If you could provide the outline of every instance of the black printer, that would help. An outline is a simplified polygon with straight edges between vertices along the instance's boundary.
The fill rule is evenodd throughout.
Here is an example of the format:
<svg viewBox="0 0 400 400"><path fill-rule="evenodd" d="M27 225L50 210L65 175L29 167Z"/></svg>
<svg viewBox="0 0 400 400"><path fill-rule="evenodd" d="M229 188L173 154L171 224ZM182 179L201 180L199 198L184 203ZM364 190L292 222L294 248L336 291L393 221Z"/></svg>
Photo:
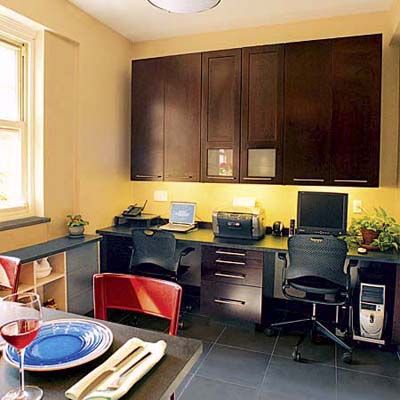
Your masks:
<svg viewBox="0 0 400 400"><path fill-rule="evenodd" d="M238 207L227 210L215 210L212 215L212 224L214 235L217 237L231 238L255 240L263 238L265 234L264 214L261 209L254 207L246 208L248 207Z"/></svg>

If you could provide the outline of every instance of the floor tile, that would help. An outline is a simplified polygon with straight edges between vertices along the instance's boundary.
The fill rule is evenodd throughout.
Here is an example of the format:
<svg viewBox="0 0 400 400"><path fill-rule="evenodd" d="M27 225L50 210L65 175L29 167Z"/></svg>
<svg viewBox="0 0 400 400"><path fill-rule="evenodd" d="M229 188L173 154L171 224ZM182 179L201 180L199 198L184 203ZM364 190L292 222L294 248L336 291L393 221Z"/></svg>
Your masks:
<svg viewBox="0 0 400 400"><path fill-rule="evenodd" d="M195 376L188 386L179 400L257 400L257 391L254 389L244 387L232 384L213 380L201 377Z"/></svg>
<svg viewBox="0 0 400 400"><path fill-rule="evenodd" d="M286 358L273 356L261 389L260 399L265 400L336 400L336 373L334 367L302 363L295 362Z"/></svg>
<svg viewBox="0 0 400 400"><path fill-rule="evenodd" d="M269 356L265 354L232 348L219 345L215 345L211 350L202 365L197 374L204 377L217 379L232 383L251 387L255 387L261 383L269 360Z"/></svg>
<svg viewBox="0 0 400 400"><path fill-rule="evenodd" d="M193 373L192 375L191 373L186 376L181 384L175 393L175 398L178 399L181 397L188 384L193 378Z"/></svg>
<svg viewBox="0 0 400 400"><path fill-rule="evenodd" d="M400 380L387 377L373 375L338 369L338 400L375 400L379 399L386 400L398 400L400 391Z"/></svg>
<svg viewBox="0 0 400 400"><path fill-rule="evenodd" d="M335 345L325 340L320 343L313 343L310 337L306 337L304 342L299 349L303 360L312 363L324 364L334 366L335 364ZM295 346L300 336L299 334L288 333L281 333L274 351L274 355L290 358L292 358L292 354Z"/></svg>
<svg viewBox="0 0 400 400"><path fill-rule="evenodd" d="M341 349L338 352L338 367L352 370L353 371L364 372L382 375L400 379L400 362L396 353L378 350L380 349L362 348L355 348L353 352L353 360L352 364L344 364L340 356L344 353Z"/></svg>
<svg viewBox="0 0 400 400"><path fill-rule="evenodd" d="M214 342L218 337L224 329L225 325L218 322L212 320L206 317L197 316L188 314L184 314L184 329L179 331L178 335L181 336L193 338L209 342Z"/></svg>
<svg viewBox="0 0 400 400"><path fill-rule="evenodd" d="M276 339L275 337L268 337L263 333L255 330L254 328L246 329L229 326L227 327L219 339L217 343L241 348L270 354L273 350Z"/></svg>
<svg viewBox="0 0 400 400"><path fill-rule="evenodd" d="M212 343L204 341L203 342L203 351L199 359L195 364L192 369L193 372L195 372L208 355L209 354Z"/></svg>

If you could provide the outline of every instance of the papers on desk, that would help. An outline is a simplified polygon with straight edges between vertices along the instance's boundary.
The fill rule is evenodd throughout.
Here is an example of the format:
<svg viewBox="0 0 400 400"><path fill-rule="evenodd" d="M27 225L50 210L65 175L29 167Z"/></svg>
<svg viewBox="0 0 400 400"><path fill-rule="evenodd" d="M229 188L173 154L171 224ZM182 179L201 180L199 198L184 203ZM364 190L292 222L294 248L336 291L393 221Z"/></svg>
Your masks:
<svg viewBox="0 0 400 400"><path fill-rule="evenodd" d="M145 375L161 360L165 353L167 345L165 341L159 341L156 343L145 342L137 338L133 338L128 341L107 360L65 392L66 397L73 400L89 400L102 399L117 400L126 394L134 384L140 380Z"/></svg>

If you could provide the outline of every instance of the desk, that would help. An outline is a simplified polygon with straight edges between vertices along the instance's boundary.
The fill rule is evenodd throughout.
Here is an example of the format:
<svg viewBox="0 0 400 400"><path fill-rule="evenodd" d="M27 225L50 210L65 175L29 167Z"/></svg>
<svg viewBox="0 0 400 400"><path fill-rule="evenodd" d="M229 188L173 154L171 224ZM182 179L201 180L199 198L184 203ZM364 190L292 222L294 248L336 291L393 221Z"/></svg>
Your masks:
<svg viewBox="0 0 400 400"><path fill-rule="evenodd" d="M44 398L54 400L65 399L64 392L80 379L96 367L132 337L137 337L143 340L154 342L164 339L167 343L166 355L154 369L147 374L144 378L128 392L124 399L147 400L169 400L172 393L174 393L182 382L202 353L202 343L197 340L171 336L159 332L155 332L108 322L101 321L110 328L114 335L114 339L111 349L105 355L94 361L82 366L62 371L39 373L26 372L26 384L32 384L41 387L44 392ZM4 358L0 358L0 397L12 388L19 386L18 369L11 367L5 362ZM44 309L44 319L76 318L76 315L52 310Z"/></svg>
<svg viewBox="0 0 400 400"><path fill-rule="evenodd" d="M174 234L177 240L177 246L184 246L189 245L199 249L205 246L211 246L235 249L250 250L263 252L264 257L263 298L273 298L276 261L276 255L279 253L286 253L288 249L286 237L276 237L268 235L262 239L257 241L234 239L215 238L211 229L197 229L186 234L178 233ZM114 260L108 260L107 252L112 248L115 249L115 263L119 265L129 265L130 250L127 249L130 244L132 227L122 225L105 228L96 232L104 237L101 247L101 259L102 271L114 271L107 263ZM352 249L348 253L347 260L357 260L363 265L368 265L368 263L374 263L392 265L395 269L392 274L395 276L393 285L395 289L394 296L393 314L400 317L400 268L396 268L400 263L400 255L393 252L370 252L365 255L358 254L356 250ZM200 267L201 263L200 256L200 251L198 251L193 260L193 270L191 278L192 282L182 282L200 286ZM400 318L395 317L393 322L392 333L392 341L395 343L400 343ZM119 271L123 273L123 269Z"/></svg>

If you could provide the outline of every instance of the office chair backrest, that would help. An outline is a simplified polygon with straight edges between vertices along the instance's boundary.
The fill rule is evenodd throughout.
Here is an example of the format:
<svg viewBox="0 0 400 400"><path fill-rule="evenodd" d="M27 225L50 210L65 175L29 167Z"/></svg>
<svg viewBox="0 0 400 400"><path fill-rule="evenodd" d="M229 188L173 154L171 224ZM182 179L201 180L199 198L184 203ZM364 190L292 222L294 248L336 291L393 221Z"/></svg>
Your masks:
<svg viewBox="0 0 400 400"><path fill-rule="evenodd" d="M139 276L122 274L105 273L94 275L93 279L94 295L94 317L98 319L107 320L107 309L117 309L126 310L159 317L170 321L169 332L170 335L177 335L182 294L182 289L178 284L163 280Z"/></svg>
<svg viewBox="0 0 400 400"><path fill-rule="evenodd" d="M347 277L344 271L344 266L347 253L347 246L345 242L333 236L307 235L295 235L289 239L288 246L290 263L285 277L290 281L291 279L311 277L322 278L340 286L346 287L347 281Z"/></svg>
<svg viewBox="0 0 400 400"><path fill-rule="evenodd" d="M12 293L16 293L18 290L19 278L21 266L20 259L12 257L0 256L0 287L7 289L10 289Z"/></svg>
<svg viewBox="0 0 400 400"><path fill-rule="evenodd" d="M132 239L134 252L131 261L131 265L134 266L145 264L155 265L171 271L176 271L177 267L175 255L176 249L176 240L173 234L165 231L148 229L134 229L132 232Z"/></svg>

